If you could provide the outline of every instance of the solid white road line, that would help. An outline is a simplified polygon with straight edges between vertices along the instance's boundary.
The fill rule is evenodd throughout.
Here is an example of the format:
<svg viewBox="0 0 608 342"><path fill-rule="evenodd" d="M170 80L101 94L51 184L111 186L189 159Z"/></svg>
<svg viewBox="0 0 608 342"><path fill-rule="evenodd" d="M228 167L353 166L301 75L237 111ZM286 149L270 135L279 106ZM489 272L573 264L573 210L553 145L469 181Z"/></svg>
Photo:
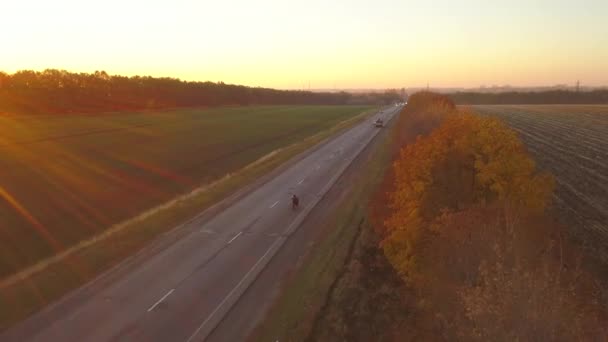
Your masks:
<svg viewBox="0 0 608 342"><path fill-rule="evenodd" d="M272 208L276 206L279 202L280 201L276 201L276 202L272 204L269 208Z"/></svg>
<svg viewBox="0 0 608 342"><path fill-rule="evenodd" d="M165 299L176 289L172 289L166 294L152 306L146 311L150 312L151 311Z"/></svg>
<svg viewBox="0 0 608 342"><path fill-rule="evenodd" d="M213 317L220 309L225 303L235 292L250 275L257 267L260 263L270 252L275 246L275 244L281 239L276 239L275 241L268 249L264 254L252 267L244 276L240 281L226 296L218 305L213 311L201 324L187 340L186 342L192 341L200 331Z"/></svg>
<svg viewBox="0 0 608 342"><path fill-rule="evenodd" d="M240 232L229 241L228 242L229 245L231 243L242 234L242 231Z"/></svg>

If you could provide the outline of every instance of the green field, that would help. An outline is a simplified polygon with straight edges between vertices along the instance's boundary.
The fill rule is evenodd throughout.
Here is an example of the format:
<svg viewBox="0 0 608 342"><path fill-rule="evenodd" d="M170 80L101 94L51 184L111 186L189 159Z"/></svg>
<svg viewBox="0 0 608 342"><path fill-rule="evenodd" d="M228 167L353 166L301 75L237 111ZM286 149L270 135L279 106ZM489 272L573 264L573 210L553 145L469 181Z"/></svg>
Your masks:
<svg viewBox="0 0 608 342"><path fill-rule="evenodd" d="M266 106L176 110L172 111L58 116L1 116L0 122L0 279L72 246L146 210L238 170L276 149L299 142L369 109L364 106Z"/></svg>

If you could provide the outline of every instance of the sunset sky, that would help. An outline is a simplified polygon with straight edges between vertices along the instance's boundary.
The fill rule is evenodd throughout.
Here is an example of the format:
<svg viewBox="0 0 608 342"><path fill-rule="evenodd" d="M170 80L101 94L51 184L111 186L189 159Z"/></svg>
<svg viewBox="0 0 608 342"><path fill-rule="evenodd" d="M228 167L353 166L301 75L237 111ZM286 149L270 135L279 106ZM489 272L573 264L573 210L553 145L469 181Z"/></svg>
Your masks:
<svg viewBox="0 0 608 342"><path fill-rule="evenodd" d="M379 88L420 86L424 85L469 87L510 84L516 86L572 84L579 80L584 85L608 85L608 0L514 0L508 1L462 0L409 1L405 0L314 0L304 1L256 0L211 1L177 0L116 0L94 1L72 0L7 0L0 3L0 70L11 73L21 69L41 70L51 68L82 72L104 70L111 74L169 76L189 80L205 80L279 88L329 88Z"/></svg>

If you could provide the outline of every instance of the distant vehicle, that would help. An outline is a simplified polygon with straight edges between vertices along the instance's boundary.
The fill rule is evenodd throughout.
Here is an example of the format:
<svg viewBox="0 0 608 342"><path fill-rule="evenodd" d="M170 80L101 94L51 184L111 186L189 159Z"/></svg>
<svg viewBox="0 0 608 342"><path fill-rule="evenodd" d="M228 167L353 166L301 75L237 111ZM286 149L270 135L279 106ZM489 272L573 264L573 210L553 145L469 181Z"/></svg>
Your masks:
<svg viewBox="0 0 608 342"><path fill-rule="evenodd" d="M379 118L374 122L374 126L379 128L383 127L383 120L380 118Z"/></svg>

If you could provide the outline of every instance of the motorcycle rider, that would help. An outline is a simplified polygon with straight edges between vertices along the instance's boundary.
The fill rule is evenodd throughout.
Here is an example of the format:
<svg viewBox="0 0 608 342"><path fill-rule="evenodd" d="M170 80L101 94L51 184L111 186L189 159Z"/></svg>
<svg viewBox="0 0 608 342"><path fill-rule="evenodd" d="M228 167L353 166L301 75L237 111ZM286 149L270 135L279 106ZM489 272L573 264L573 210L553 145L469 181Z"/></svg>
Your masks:
<svg viewBox="0 0 608 342"><path fill-rule="evenodd" d="M298 208L299 203L299 199L294 193L292 196L292 207L294 210L297 206Z"/></svg>

